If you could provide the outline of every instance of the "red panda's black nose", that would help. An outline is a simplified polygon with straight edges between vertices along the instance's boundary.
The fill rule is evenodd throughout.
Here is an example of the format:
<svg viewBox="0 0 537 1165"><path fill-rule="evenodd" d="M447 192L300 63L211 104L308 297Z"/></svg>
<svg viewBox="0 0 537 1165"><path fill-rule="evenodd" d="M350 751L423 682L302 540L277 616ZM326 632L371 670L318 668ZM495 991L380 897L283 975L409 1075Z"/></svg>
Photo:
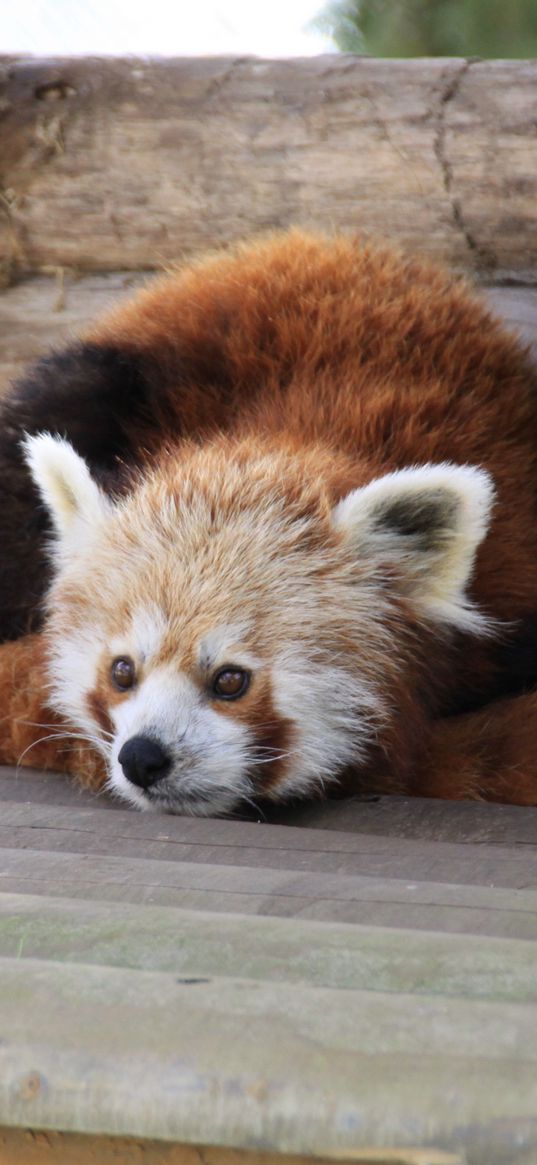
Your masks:
<svg viewBox="0 0 537 1165"><path fill-rule="evenodd" d="M133 784L144 789L148 788L164 777L170 768L171 762L170 758L158 742L148 736L138 735L126 741L118 755L118 760L127 779Z"/></svg>

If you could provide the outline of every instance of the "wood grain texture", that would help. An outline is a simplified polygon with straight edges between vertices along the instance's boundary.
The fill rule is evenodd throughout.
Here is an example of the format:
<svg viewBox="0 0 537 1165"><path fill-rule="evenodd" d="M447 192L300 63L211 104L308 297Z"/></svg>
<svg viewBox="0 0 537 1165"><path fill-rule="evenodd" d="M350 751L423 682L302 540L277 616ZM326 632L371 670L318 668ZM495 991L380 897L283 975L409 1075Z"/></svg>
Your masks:
<svg viewBox="0 0 537 1165"><path fill-rule="evenodd" d="M379 836L357 832L321 831L236 820L208 820L156 814L134 814L127 808L112 815L87 806L37 806L3 802L0 830L0 845L5 851L34 849L61 854L98 855L104 859L134 861L144 859L152 863L195 864L202 867L263 868L279 877L293 873L317 875L328 885L330 877L344 884L344 878L362 875L454 882L463 885L537 889L537 844L517 846L442 842L396 837L388 831Z"/></svg>
<svg viewBox="0 0 537 1165"><path fill-rule="evenodd" d="M21 975L20 959L1 959L0 1119L3 1124L152 1137L323 1156L376 1146L432 1144L453 1153L465 1151L468 1165L493 1165L518 1158L504 1149L537 1151L537 1008L531 1004L322 988L221 976L188 983L175 974L112 967L28 960Z"/></svg>
<svg viewBox="0 0 537 1165"><path fill-rule="evenodd" d="M320 921L372 927L528 940L537 940L537 890L535 886L536 810L502 806L465 805L387 797L372 803L352 800L309 808L316 828L295 828L296 810L280 818L280 826L252 821L192 820L158 815L145 818L76 789L66 779L30 771L1 770L2 819L0 889L10 893L99 903L105 913L113 903L177 908L224 913L237 912L250 923L257 916Z"/></svg>
<svg viewBox="0 0 537 1165"><path fill-rule="evenodd" d="M189 1143L204 1165L242 1165L217 1157L224 1146L395 1165L531 1165L537 1151L536 1090L537 1003L534 968L537 913L535 820L537 811L498 806L437 804L416 799L414 829L405 798L316 807L315 828L252 821L191 819L133 813L76 790L64 777L6 769L0 777L0 1122L18 1131L0 1130L0 1157L8 1165L48 1162L52 1144L70 1165L121 1159L130 1142L85 1142L55 1140L57 1131L136 1138L136 1161L191 1165ZM28 1142L23 1129L45 1129ZM203 1141L221 1146L214 1159Z"/></svg>
<svg viewBox="0 0 537 1165"><path fill-rule="evenodd" d="M339 989L487 999L494 1001L537 1003L534 943L491 937L428 933L410 929L323 923L302 918L298 927L294 919L265 916L248 918L247 927L240 913L212 913L165 907L0 893L0 957L114 966L143 970L174 972L183 980L221 976Z"/></svg>
<svg viewBox="0 0 537 1165"><path fill-rule="evenodd" d="M452 802L418 797L376 796L346 797L286 806L273 805L266 823L349 834L356 833L437 841L517 847L521 844L537 847L537 808L474 802ZM72 808L97 809L101 812L126 813L124 804L104 795L88 793L63 774L23 767L0 766L0 802L13 802L23 805L66 806ZM321 850L325 842L310 832L310 844L317 844ZM245 832L240 824L235 830L235 837L245 838ZM208 823L189 821L190 830L198 824ZM173 818L164 817L161 822L173 823ZM213 831L221 827L213 823L208 827Z"/></svg>
<svg viewBox="0 0 537 1165"><path fill-rule="evenodd" d="M334 1158L305 1157L226 1149L215 1146L175 1144L137 1138L92 1136L46 1130L12 1129L0 1127L0 1158L3 1165L324 1165L329 1161L333 1164ZM358 1165L466 1165L459 1153L455 1154L431 1147L425 1150L402 1146L378 1150L374 1148L352 1151L352 1161Z"/></svg>
<svg viewBox="0 0 537 1165"><path fill-rule="evenodd" d="M251 868L218 866L208 863L174 864L151 861L26 850L2 850L3 872L0 886L7 892L108 902L172 906L194 910L241 914L245 919L260 915L395 928L532 940L537 940L537 905L534 892L435 882L432 876L412 880L364 875L351 877L278 872L256 864L254 874Z"/></svg>
<svg viewBox="0 0 537 1165"><path fill-rule="evenodd" d="M306 227L389 235L405 246L491 280L534 281L537 252L537 140L533 132L537 62L488 62L453 59L389 61L337 55L296 60L206 59L3 59L2 260L6 274L66 266L78 271L156 268L207 246L221 245L255 231L298 223Z"/></svg>

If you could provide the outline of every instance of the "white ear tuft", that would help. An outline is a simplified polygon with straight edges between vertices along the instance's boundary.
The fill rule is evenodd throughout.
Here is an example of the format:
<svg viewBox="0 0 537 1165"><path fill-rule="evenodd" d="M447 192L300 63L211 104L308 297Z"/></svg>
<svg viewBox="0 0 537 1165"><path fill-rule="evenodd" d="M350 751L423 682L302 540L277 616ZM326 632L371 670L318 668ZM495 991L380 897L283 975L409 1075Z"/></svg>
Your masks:
<svg viewBox="0 0 537 1165"><path fill-rule="evenodd" d="M477 549L488 530L494 490L491 478L485 471L468 466L441 464L414 468L389 474L360 489L354 490L337 504L333 513L334 523L351 543L356 556L367 556L380 565L392 563L399 567L407 592L434 618L474 632L486 630L486 619L467 599L465 591L472 574Z"/></svg>
<svg viewBox="0 0 537 1165"><path fill-rule="evenodd" d="M86 463L75 451L71 444L62 438L43 433L37 436L26 436L23 442L23 451L35 483L51 515L62 547L73 549L87 539L91 528L98 524L109 511L111 503L93 479Z"/></svg>

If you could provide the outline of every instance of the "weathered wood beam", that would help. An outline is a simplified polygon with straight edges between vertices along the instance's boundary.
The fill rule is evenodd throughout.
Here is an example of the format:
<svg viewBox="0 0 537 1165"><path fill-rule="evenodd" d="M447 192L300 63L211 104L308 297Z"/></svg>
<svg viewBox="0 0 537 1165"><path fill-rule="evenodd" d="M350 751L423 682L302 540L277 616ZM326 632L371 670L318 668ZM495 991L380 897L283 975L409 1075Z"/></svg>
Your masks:
<svg viewBox="0 0 537 1165"><path fill-rule="evenodd" d="M265 1153L254 1150L234 1150L205 1145L188 1145L136 1138L95 1136L46 1130L12 1129L0 1127L0 1159L3 1165L98 1165L333 1165L339 1158L300 1157ZM466 1165L468 1158L429 1146L425 1149L402 1147L358 1149L345 1159L359 1165Z"/></svg>
<svg viewBox="0 0 537 1165"><path fill-rule="evenodd" d="M320 1156L357 1155L373 1144L379 1152L393 1145L444 1149L473 1165L493 1165L534 1159L537 1148L537 1010L531 1004L322 988L230 978L184 983L176 974L102 966L59 963L1 958L0 1121L5 1125L143 1137Z"/></svg>
<svg viewBox="0 0 537 1165"><path fill-rule="evenodd" d="M534 809L520 810L528 816L528 834L513 825L512 807L485 806L490 821L503 821L503 840L482 845L463 828L458 844L438 842L434 829L430 838L400 837L397 827L390 829L388 799L385 803L387 822L381 835L360 831L357 820L352 832L259 824L255 822L143 817L80 793L65 781L60 796L45 774L37 774L32 790L26 773L20 776L11 802L9 770L0 770L2 802L2 892L99 903L144 904L255 916L264 915L345 923L526 940L537 939L537 872ZM49 794L39 799L38 784L42 781ZM452 804L444 804L446 818L453 821ZM416 813L426 805L416 800Z"/></svg>
<svg viewBox="0 0 537 1165"><path fill-rule="evenodd" d="M8 59L0 60L2 133L0 188L2 219L1 259L6 276L66 267L76 272L160 267L198 249L222 244L255 231L298 223L308 227L389 235L411 250L425 253L489 281L534 282L537 256L537 140L534 129L537 62L468 61L463 59L383 60L335 55L297 60L223 59Z"/></svg>
<svg viewBox="0 0 537 1165"><path fill-rule="evenodd" d="M218 977L237 978L337 989L483 999L493 1002L537 1003L536 949L534 942L449 933L320 922L304 918L296 919L267 916L245 918L243 913L222 913L61 897L0 893L0 957L123 967L140 970L174 972L186 983ZM517 910L516 896L512 894L512 909Z"/></svg>

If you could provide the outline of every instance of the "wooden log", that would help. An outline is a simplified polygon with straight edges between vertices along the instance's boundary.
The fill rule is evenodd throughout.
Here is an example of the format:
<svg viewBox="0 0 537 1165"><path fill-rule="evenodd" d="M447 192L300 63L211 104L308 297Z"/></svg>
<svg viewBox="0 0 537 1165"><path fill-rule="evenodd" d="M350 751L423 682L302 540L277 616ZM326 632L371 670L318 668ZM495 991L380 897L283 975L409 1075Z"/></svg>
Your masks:
<svg viewBox="0 0 537 1165"><path fill-rule="evenodd" d="M450 59L389 61L337 55L297 60L209 59L3 59L1 100L3 113L1 256L5 274L69 267L76 271L156 268L201 248L222 244L256 231L298 223L306 227L389 235L407 247L489 280L534 281L537 255L537 140L534 133L536 62L487 62Z"/></svg>
<svg viewBox="0 0 537 1165"><path fill-rule="evenodd" d="M4 1125L135 1136L320 1156L357 1153L369 1146L439 1147L474 1165L505 1165L537 1152L537 1010L534 1005L316 988L225 978L186 984L170 973L27 960L1 959L0 964L0 1120Z"/></svg>

